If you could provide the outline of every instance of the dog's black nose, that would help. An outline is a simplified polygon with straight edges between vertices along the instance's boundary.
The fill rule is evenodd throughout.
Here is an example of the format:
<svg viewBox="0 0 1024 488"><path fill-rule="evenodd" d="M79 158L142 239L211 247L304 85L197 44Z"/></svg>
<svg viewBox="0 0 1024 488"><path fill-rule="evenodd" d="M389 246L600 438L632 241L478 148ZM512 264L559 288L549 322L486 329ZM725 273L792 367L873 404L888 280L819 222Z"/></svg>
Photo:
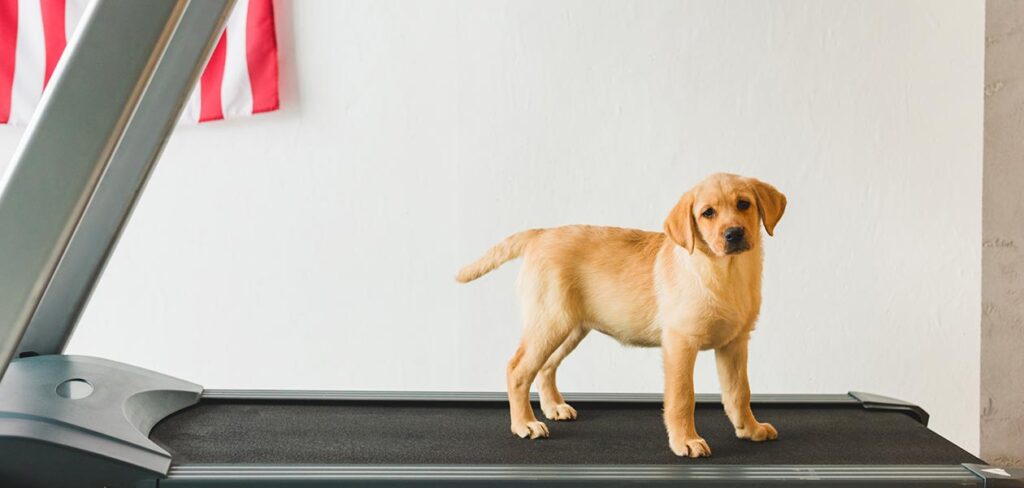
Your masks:
<svg viewBox="0 0 1024 488"><path fill-rule="evenodd" d="M730 227L725 230L724 235L726 241L730 243L734 243L741 242L744 237L744 229L741 227Z"/></svg>

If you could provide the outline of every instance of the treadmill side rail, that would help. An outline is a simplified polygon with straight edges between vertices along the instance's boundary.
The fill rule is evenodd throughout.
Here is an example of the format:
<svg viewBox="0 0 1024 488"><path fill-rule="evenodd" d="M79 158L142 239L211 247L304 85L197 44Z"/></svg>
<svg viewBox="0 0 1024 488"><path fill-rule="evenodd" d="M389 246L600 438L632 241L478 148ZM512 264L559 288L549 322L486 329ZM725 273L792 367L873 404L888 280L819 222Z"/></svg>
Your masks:
<svg viewBox="0 0 1024 488"><path fill-rule="evenodd" d="M927 426L930 417L928 413L918 405L901 400L871 393L855 391L850 391L849 396L860 402L865 409L886 410L891 410L903 412L918 420L922 425Z"/></svg>
<svg viewBox="0 0 1024 488"><path fill-rule="evenodd" d="M93 357L53 355L20 359L12 362L0 383L0 453L0 479L18 486L128 486L140 480L158 478L167 474L172 456L148 438L149 430L162 418L197 402L202 392L201 386L140 368Z"/></svg>
<svg viewBox="0 0 1024 488"><path fill-rule="evenodd" d="M495 402L504 403L508 401L507 392L503 391L371 391L349 390L342 391L326 390L248 390L208 389L203 392L203 399L227 400L318 401L450 401ZM754 393L751 398L752 404L796 404L808 402L819 404L852 404L863 405L862 401L849 394L772 394ZM663 393L612 393L562 392L568 401L586 402L641 403L662 403ZM718 394L696 393L695 400L699 403L720 403L722 397ZM540 401L537 392L531 392L530 397L533 402Z"/></svg>
<svg viewBox="0 0 1024 488"><path fill-rule="evenodd" d="M900 465L878 466L854 465L748 465L680 464L676 465L523 465L443 465L421 466L367 465L331 466L213 465L174 466L166 479L138 487L197 488L287 487L400 486L618 486L713 487L750 485L767 486L831 487L838 486L889 487L987 487L985 481L963 465Z"/></svg>

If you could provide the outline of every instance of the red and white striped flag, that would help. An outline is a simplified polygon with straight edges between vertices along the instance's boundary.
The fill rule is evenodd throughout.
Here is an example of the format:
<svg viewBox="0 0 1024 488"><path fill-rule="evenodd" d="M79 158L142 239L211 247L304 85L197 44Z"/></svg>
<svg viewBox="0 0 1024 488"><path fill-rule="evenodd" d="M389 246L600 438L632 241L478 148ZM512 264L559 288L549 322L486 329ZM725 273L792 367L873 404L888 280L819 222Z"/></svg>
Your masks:
<svg viewBox="0 0 1024 488"><path fill-rule="evenodd" d="M279 106L277 48L272 0L238 0L222 34L184 110L181 121L202 122L277 110ZM67 42L71 38L90 0L0 0L0 124L24 124L28 122Z"/></svg>

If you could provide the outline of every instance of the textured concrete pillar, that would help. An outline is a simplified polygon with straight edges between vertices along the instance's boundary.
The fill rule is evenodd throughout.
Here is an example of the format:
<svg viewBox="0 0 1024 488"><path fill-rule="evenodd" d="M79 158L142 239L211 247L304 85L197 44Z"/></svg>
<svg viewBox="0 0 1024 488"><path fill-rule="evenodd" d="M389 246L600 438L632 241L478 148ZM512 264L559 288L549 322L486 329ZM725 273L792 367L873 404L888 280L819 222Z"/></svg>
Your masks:
<svg viewBox="0 0 1024 488"><path fill-rule="evenodd" d="M987 0L986 35L984 140L982 298L980 456L993 465L1024 466L1024 0Z"/></svg>

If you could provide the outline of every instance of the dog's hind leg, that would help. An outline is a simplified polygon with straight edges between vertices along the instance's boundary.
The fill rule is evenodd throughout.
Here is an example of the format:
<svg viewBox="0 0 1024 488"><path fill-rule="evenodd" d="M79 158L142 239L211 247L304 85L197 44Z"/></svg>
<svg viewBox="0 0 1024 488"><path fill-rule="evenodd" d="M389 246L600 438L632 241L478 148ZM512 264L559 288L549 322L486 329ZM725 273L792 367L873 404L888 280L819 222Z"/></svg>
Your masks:
<svg viewBox="0 0 1024 488"><path fill-rule="evenodd" d="M548 319L534 320L526 325L520 346L508 364L507 371L507 380L512 432L522 438L533 438L548 437L549 433L546 425L536 419L529 398L530 387L538 373L552 354L566 339L572 331L572 325L569 321Z"/></svg>
<svg viewBox="0 0 1024 488"><path fill-rule="evenodd" d="M539 372L537 378L541 409L546 417L551 420L574 420L577 416L576 410L565 401L558 389L556 383L556 371L560 364L577 346L588 334L589 329L581 325L573 329L568 336L548 358Z"/></svg>

